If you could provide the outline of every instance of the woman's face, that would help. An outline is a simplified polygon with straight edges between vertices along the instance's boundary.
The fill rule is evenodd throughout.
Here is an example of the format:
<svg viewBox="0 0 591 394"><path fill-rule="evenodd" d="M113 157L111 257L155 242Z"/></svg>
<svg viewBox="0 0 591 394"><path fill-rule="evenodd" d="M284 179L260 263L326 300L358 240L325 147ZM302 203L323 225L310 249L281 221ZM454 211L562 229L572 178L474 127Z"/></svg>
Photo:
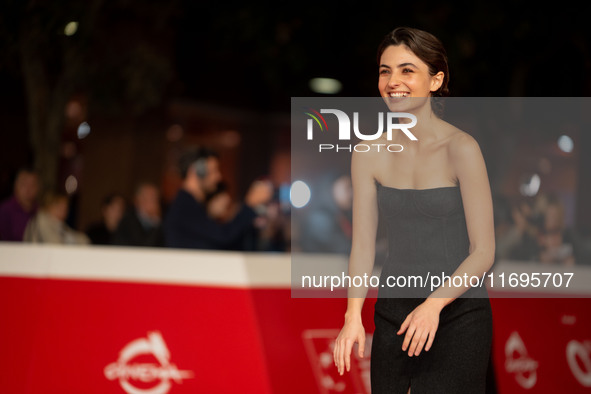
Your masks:
<svg viewBox="0 0 591 394"><path fill-rule="evenodd" d="M403 45L392 46L386 48L382 54L380 59L379 74L379 88L380 94L389 105L401 104L406 98L413 97L428 97L442 85L444 75L442 71L433 76L430 75L428 65L420 59L407 47Z"/></svg>

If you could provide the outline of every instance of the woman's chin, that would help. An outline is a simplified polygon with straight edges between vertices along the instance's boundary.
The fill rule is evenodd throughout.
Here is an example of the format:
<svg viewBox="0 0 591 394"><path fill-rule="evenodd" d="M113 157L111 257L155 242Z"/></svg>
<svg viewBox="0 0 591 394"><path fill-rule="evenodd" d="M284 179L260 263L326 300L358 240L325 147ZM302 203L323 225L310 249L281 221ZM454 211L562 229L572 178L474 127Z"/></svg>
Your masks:
<svg viewBox="0 0 591 394"><path fill-rule="evenodd" d="M420 97L410 96L408 97L385 97L383 98L386 104L391 112L416 112L416 110L424 105L428 98L429 97Z"/></svg>

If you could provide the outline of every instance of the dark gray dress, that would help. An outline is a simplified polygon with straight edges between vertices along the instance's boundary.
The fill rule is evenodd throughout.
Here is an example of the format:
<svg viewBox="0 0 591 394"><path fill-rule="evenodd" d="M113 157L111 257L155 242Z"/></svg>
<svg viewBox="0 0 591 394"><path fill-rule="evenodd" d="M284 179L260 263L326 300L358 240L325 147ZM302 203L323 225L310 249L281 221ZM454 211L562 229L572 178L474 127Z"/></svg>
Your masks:
<svg viewBox="0 0 591 394"><path fill-rule="evenodd" d="M410 357L401 349L405 334L396 334L407 315L431 293L430 289L418 289L416 293L403 293L401 288L396 289L385 286L379 289L374 318L376 328L373 337L371 356L371 380L372 394L406 394L410 385L412 394L436 393L440 394L467 393L471 394L484 393L492 339L492 314L486 288L472 288L462 297L455 300L442 310L438 327L432 347L428 352L423 350L419 356ZM383 186L376 182L380 220L385 222L389 246L389 254L383 267L380 284L384 284L387 276L432 275L451 275L469 253L469 241L461 195L459 187L444 187L428 189L399 189Z"/></svg>

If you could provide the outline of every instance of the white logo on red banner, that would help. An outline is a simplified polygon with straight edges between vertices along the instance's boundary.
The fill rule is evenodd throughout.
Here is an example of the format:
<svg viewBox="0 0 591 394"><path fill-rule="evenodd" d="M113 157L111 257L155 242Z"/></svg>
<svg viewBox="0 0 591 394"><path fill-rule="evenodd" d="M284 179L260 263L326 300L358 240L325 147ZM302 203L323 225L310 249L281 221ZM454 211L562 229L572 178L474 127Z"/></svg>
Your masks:
<svg viewBox="0 0 591 394"><path fill-rule="evenodd" d="M516 380L519 385L526 389L532 388L537 383L537 372L538 362L529 357L528 353L523 341L516 330L509 337L505 346L505 367L507 372L514 374Z"/></svg>
<svg viewBox="0 0 591 394"><path fill-rule="evenodd" d="M572 373L579 382L579 383L585 387L591 387L591 341L587 340L582 343L572 339L566 346L566 355L567 361Z"/></svg>
<svg viewBox="0 0 591 394"><path fill-rule="evenodd" d="M103 372L108 380L118 380L123 390L129 394L167 394L172 386L172 381L179 383L184 379L193 378L193 371L179 370L175 364L170 363L170 353L159 331L148 332L147 338L137 339L129 343L120 351L118 360L106 366ZM151 362L132 362L137 356L153 356L159 364ZM142 387L154 383L156 385L149 387Z"/></svg>

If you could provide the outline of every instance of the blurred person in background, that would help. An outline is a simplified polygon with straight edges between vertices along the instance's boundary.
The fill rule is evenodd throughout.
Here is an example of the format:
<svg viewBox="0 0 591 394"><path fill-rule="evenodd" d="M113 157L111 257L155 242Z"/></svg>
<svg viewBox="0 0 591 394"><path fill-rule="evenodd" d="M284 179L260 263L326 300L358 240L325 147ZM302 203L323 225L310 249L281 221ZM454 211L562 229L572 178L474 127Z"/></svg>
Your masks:
<svg viewBox="0 0 591 394"><path fill-rule="evenodd" d="M30 219L36 214L37 208L37 198L40 190L38 175L33 171L29 169L21 169L17 174L15 179L13 196L6 200L0 204L0 241L22 241L26 227Z"/></svg>
<svg viewBox="0 0 591 394"><path fill-rule="evenodd" d="M540 205L526 200L522 200L511 205L510 212L510 216L512 223L506 226L501 232L497 226L496 243L496 258L526 261L538 261L540 250L538 239L540 227L540 215L536 206Z"/></svg>
<svg viewBox="0 0 591 394"><path fill-rule="evenodd" d="M496 248L495 253L495 261L502 258L506 258L507 251L506 244L502 241L509 239L509 235L514 229L512 214L513 207L509 198L503 195L493 195L494 215Z"/></svg>
<svg viewBox="0 0 591 394"><path fill-rule="evenodd" d="M258 214L253 223L233 245L226 247L229 250L256 251L282 252L288 250L289 238L288 240L289 233L285 230L290 226L289 217L286 213L279 198L279 190L276 190L272 199L266 203L257 207ZM208 215L220 223L224 223L230 220L238 213L239 205L234 202L227 191L224 183L221 183L219 188L213 195L208 198L207 205Z"/></svg>
<svg viewBox="0 0 591 394"><path fill-rule="evenodd" d="M35 243L49 243L73 245L81 245L90 244L90 239L83 233L75 230L68 226L65 222L68 215L69 205L68 195L60 193L48 193L43 199L41 207L35 216L29 221L24 234L24 241Z"/></svg>
<svg viewBox="0 0 591 394"><path fill-rule="evenodd" d="M207 215L219 224L227 223L233 219L239 211L240 205L234 201L227 189L227 185L223 182L220 182L216 190L207 196L206 205ZM226 244L222 249L226 250L245 251L251 251L255 250L256 238L256 231L253 220L252 225L245 228L242 234L236 238L234 242Z"/></svg>
<svg viewBox="0 0 591 394"><path fill-rule="evenodd" d="M224 182L220 182L215 191L210 194L207 198L206 205L207 215L219 223L223 223L227 222L237 214L238 206L233 203L231 195L227 190L227 186Z"/></svg>
<svg viewBox="0 0 591 394"><path fill-rule="evenodd" d="M86 233L93 244L102 245L110 245L112 242L112 237L125 211L126 203L124 197L118 193L113 193L106 196L103 200L101 208L101 220L90 225L87 230Z"/></svg>
<svg viewBox="0 0 591 394"><path fill-rule="evenodd" d="M291 250L291 178L291 153L289 149L281 148L273 153L269 165L269 171L268 178L273 185L274 189L273 198L266 204L262 215L254 221L257 231L256 246L256 250L272 252L283 252Z"/></svg>
<svg viewBox="0 0 591 394"><path fill-rule="evenodd" d="M255 226L257 230L255 249L259 251L280 252L290 251L291 221L290 212L283 208L284 204L279 199L275 198L266 204L264 214L255 220Z"/></svg>
<svg viewBox="0 0 591 394"><path fill-rule="evenodd" d="M564 207L560 201L554 197L549 197L544 207L545 211L538 239L540 246L540 253L539 258L542 263L560 264L570 266L575 265L575 254L574 249L577 237L572 230L566 228Z"/></svg>
<svg viewBox="0 0 591 394"><path fill-rule="evenodd" d="M255 208L266 203L272 197L272 187L268 183L259 181L252 184L242 205L229 221L220 221L221 217L215 218L208 215L207 204L208 200L217 190L222 179L222 175L219 168L219 157L214 151L202 147L186 153L181 159L179 165L183 181L181 189L170 206L164 224L164 230L166 246L178 248L213 249L226 249L234 246L252 229L253 221L257 216Z"/></svg>
<svg viewBox="0 0 591 394"><path fill-rule="evenodd" d="M113 235L112 242L115 245L164 247L164 237L162 227L162 213L159 189L152 183L142 183L136 189L133 207L127 210Z"/></svg>
<svg viewBox="0 0 591 394"><path fill-rule="evenodd" d="M318 183L316 198L312 203L300 234L300 242L303 252L348 254L350 252L352 237L352 188L351 179L348 174L329 174L321 179Z"/></svg>

